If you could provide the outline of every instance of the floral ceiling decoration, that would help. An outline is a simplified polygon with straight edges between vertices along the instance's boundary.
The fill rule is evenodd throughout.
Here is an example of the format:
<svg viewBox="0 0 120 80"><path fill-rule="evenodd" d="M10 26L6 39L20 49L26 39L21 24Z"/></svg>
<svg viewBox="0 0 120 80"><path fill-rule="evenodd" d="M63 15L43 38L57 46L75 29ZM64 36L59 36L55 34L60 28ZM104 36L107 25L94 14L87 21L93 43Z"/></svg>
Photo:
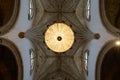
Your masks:
<svg viewBox="0 0 120 80"><path fill-rule="evenodd" d="M87 27L87 23L85 18L84 17L84 9L86 5L86 0L35 0L36 15L34 19L33 24L34 26L30 29L26 31L24 36L32 42L35 48L35 55L36 55L34 63L34 72L33 79L36 80L67 80L65 79L74 80L85 80L85 76L84 61L82 57L82 52L90 40L94 39L94 33L90 31ZM69 35L72 43L69 48L61 52L50 49L46 43L46 36L49 36L46 31L50 29L50 26L56 25L57 23L61 23L62 25L63 30L60 30L64 33L62 34L65 34L64 24L66 26L71 26L69 27L68 27L71 33ZM64 38L61 36L57 36L56 38L59 42L60 41ZM56 35L58 34L56 30L55 33L53 31L52 35ZM53 40L54 38L50 38L47 40ZM50 45L54 45L54 41L53 44ZM67 37L66 34L65 37ZM69 39L68 42L70 42ZM67 29L66 32L68 31ZM58 47L60 46L55 46Z"/></svg>

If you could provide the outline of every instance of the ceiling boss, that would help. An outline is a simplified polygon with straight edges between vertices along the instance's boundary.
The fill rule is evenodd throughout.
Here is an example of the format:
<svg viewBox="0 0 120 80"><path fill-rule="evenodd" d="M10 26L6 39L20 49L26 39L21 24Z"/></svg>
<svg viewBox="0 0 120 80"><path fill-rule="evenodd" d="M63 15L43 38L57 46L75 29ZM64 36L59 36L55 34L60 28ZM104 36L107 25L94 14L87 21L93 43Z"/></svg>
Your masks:
<svg viewBox="0 0 120 80"><path fill-rule="evenodd" d="M55 23L51 25L50 25L46 31L45 34L45 42L48 47L49 48L53 51L56 52L60 52L58 53L64 52L70 49L72 46L74 42L74 33L70 27L64 23Z"/></svg>

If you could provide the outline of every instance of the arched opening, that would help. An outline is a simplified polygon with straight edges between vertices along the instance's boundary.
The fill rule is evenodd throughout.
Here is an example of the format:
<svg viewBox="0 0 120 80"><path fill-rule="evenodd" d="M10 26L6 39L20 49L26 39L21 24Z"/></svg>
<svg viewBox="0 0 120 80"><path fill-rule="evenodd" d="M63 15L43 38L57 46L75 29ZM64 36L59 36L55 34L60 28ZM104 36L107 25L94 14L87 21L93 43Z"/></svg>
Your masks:
<svg viewBox="0 0 120 80"><path fill-rule="evenodd" d="M0 27L4 27L2 26L4 25L9 21L12 16L13 13L15 0L0 0Z"/></svg>
<svg viewBox="0 0 120 80"><path fill-rule="evenodd" d="M7 47L2 45L0 45L0 80L18 80L18 67L17 62L14 55L13 56L13 52Z"/></svg>
<svg viewBox="0 0 120 80"><path fill-rule="evenodd" d="M99 80L120 80L119 75L120 77L120 47L114 47L110 49L105 55L102 62L100 74L101 76L100 75L101 79Z"/></svg>
<svg viewBox="0 0 120 80"><path fill-rule="evenodd" d="M9 31L13 26L13 25L15 22L17 18L19 9L19 0L0 0L0 35L2 35Z"/></svg>
<svg viewBox="0 0 120 80"><path fill-rule="evenodd" d="M118 40L115 40L108 42L101 50L99 55L98 56L96 66L96 75L95 73L96 77L96 80L120 80L119 76L120 74L120 45L116 44Z"/></svg>
<svg viewBox="0 0 120 80"><path fill-rule="evenodd" d="M2 38L0 38L0 80L23 80L23 66L22 59L20 55L20 53L17 47L14 43L9 40Z"/></svg>
<svg viewBox="0 0 120 80"><path fill-rule="evenodd" d="M120 0L99 0L100 2L100 13L101 19L106 29L112 33L112 35L118 36L119 35L115 33L120 32L120 24L119 26L120 22L120 14L119 16L120 12Z"/></svg>
<svg viewBox="0 0 120 80"><path fill-rule="evenodd" d="M115 27L120 30L120 24L119 26L120 22L120 0L104 0L105 2L105 11L107 18L111 24Z"/></svg>

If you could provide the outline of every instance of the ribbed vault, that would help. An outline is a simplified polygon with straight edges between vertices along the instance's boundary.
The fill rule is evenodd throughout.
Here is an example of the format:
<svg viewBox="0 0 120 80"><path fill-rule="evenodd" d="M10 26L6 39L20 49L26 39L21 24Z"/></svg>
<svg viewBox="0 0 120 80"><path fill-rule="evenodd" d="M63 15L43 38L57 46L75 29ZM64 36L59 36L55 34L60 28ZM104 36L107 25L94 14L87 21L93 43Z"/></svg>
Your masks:
<svg viewBox="0 0 120 80"><path fill-rule="evenodd" d="M87 27L86 21L84 17L84 9L86 2L86 0L35 0L36 6L36 15L38 18L38 20L37 21L35 17L36 24L34 21L34 27L25 32L25 37L32 41L33 44L35 48L35 56L36 54L35 61L35 66L34 80L52 80L50 79L54 76L55 79L51 79L53 80L57 80L59 78L61 78L58 80L66 80L66 76L69 76L68 80L85 80L85 76L84 63L82 56L82 51L85 46L86 48L87 43L93 39L94 37L94 33L90 31ZM59 54L49 49L45 43L44 38L45 31L49 28L47 27L57 22L59 23L63 23L69 25L75 34L74 33L75 41L71 49L70 49L65 52ZM38 12L37 14L37 11L41 11L42 12ZM40 15L40 17L37 16ZM57 75L58 77L56 77ZM39 10L40 9L42 10Z"/></svg>

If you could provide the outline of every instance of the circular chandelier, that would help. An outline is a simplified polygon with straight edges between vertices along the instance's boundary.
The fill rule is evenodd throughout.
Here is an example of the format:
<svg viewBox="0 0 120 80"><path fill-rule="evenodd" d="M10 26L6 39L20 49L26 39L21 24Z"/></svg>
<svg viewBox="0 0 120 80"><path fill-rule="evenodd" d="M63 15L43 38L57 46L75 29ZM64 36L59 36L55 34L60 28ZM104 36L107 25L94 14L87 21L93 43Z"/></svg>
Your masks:
<svg viewBox="0 0 120 80"><path fill-rule="evenodd" d="M52 51L57 52L64 52L70 49L72 46L74 42L74 33L71 28L67 25L63 23L54 23L53 25L49 26L49 27L45 33L45 42L49 49L50 48Z"/></svg>

